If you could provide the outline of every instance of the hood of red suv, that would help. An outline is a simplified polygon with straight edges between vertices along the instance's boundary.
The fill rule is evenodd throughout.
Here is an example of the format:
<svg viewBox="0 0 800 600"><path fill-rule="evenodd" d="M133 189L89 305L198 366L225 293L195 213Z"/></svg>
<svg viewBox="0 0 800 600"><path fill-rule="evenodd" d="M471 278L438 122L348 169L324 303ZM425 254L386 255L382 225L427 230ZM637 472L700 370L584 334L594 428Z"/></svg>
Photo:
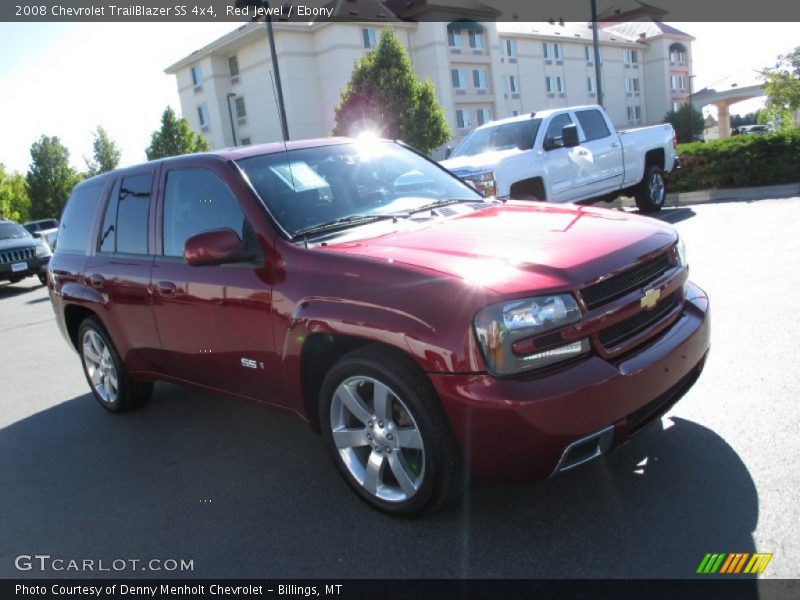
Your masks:
<svg viewBox="0 0 800 600"><path fill-rule="evenodd" d="M400 222L398 230L382 236L339 243L329 241L324 250L358 255L432 270L458 278L471 285L482 286L503 294L539 290L576 288L609 273L629 266L650 253L673 244L677 238L674 228L657 220L605 209L526 202L508 202L456 217L420 224Z"/></svg>

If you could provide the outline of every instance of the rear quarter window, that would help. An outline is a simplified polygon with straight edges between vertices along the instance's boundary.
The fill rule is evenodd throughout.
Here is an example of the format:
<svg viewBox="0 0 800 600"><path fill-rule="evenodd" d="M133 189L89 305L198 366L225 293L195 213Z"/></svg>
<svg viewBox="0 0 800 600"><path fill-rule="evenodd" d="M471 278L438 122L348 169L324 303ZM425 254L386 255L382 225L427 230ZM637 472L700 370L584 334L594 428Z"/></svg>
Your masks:
<svg viewBox="0 0 800 600"><path fill-rule="evenodd" d="M98 205L100 194L102 190L102 183L89 186L83 186L74 190L68 200L62 216L58 234L57 249L62 252L82 253L86 251L88 237L93 217Z"/></svg>

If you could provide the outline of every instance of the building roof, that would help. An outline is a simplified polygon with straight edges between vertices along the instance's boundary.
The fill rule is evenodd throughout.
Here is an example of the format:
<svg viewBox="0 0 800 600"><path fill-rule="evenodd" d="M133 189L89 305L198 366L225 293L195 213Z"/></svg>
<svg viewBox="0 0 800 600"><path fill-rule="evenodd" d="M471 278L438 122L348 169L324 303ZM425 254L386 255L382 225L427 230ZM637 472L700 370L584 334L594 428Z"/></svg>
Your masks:
<svg viewBox="0 0 800 600"><path fill-rule="evenodd" d="M576 40L592 41L592 31L590 23L560 22L556 21L550 22L497 22L498 34L517 34L543 36L575 41ZM616 43L629 44L635 41L614 31L609 31L602 29L598 29L598 36L600 43Z"/></svg>
<svg viewBox="0 0 800 600"><path fill-rule="evenodd" d="M398 20L397 15L388 8L385 2L378 0L332 0L324 6L327 8L333 8L333 12L330 18L318 18L317 21L328 21L332 20L341 21L356 21L360 22L371 21L394 21Z"/></svg>
<svg viewBox="0 0 800 600"><path fill-rule="evenodd" d="M643 21L633 21L621 23L607 24L602 25L603 31L613 32L632 40L640 40L647 41L662 36L681 37L690 40L696 39L690 35L676 28L659 21L647 20Z"/></svg>

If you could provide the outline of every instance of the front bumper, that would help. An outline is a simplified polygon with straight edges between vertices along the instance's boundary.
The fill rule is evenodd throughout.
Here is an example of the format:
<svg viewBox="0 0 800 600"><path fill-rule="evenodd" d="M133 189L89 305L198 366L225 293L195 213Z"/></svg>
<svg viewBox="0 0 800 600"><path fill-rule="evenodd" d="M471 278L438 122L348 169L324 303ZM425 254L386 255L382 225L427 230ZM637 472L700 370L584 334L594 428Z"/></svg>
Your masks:
<svg viewBox="0 0 800 600"><path fill-rule="evenodd" d="M32 276L46 273L49 262L51 257L49 256L31 258L20 262L24 262L26 266L25 270L13 271L13 265L18 263L0 263L0 281L4 281Z"/></svg>
<svg viewBox="0 0 800 600"><path fill-rule="evenodd" d="M431 374L430 378L443 404L473 475L480 478L505 479L544 478L570 465L569 460L581 459L581 453L597 455L626 441L669 409L693 384L703 369L710 342L709 304L706 293L689 282L683 312L675 322L652 342L621 358L608 360L595 355L586 357L549 373L501 380L486 374ZM566 457L569 446L578 440L576 457ZM582 439L591 442L582 448Z"/></svg>

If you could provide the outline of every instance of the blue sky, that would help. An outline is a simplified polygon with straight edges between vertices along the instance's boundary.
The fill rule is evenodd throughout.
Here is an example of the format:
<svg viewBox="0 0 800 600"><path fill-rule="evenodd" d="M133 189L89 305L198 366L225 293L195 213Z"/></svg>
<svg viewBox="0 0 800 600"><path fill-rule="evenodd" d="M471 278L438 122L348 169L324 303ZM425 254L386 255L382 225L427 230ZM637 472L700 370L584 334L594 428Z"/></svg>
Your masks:
<svg viewBox="0 0 800 600"><path fill-rule="evenodd" d="M0 162L13 170L26 171L30 160L29 147L41 134L56 135L70 149L72 166L85 169L84 157L91 157L92 129L102 124L122 150L122 165L145 161L144 151L165 107L169 105L181 111L174 77L163 74L164 67L239 26L234 23L0 23ZM697 37L694 47L695 90L738 71L771 65L778 54L787 52L800 43L798 23L681 23L676 26ZM748 112L758 106L758 101L735 105L733 112Z"/></svg>

